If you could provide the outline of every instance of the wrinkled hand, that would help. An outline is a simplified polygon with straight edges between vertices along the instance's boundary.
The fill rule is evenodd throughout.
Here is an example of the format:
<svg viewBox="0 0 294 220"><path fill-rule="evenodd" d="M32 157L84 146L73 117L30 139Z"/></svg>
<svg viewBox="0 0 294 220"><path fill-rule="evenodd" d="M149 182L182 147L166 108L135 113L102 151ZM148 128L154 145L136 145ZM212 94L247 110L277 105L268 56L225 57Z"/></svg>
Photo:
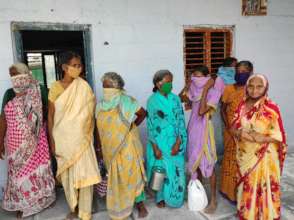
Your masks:
<svg viewBox="0 0 294 220"><path fill-rule="evenodd" d="M154 152L156 159L159 159L157 160L162 159L162 153L160 149L156 148L154 151Z"/></svg>
<svg viewBox="0 0 294 220"><path fill-rule="evenodd" d="M238 141L243 140L251 139L253 138L249 135L250 134L242 129L230 129L230 132Z"/></svg>
<svg viewBox="0 0 294 220"><path fill-rule="evenodd" d="M260 143L264 143L265 141L264 135L261 134L256 132L251 132L250 134L253 139L254 142Z"/></svg>
<svg viewBox="0 0 294 220"><path fill-rule="evenodd" d="M242 130L239 130L231 128L229 131L230 134L232 134L232 136L236 138L238 141L240 139L241 131Z"/></svg>
<svg viewBox="0 0 294 220"><path fill-rule="evenodd" d="M249 132L242 130L241 129L241 134L240 138L243 140L247 141L254 142L254 139Z"/></svg>

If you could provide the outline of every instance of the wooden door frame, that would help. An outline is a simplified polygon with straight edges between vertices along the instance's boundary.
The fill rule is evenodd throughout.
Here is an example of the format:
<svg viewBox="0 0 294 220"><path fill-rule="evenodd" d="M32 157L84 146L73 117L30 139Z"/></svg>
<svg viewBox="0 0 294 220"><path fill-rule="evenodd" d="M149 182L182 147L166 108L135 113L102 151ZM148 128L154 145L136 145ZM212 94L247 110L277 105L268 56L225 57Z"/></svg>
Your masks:
<svg viewBox="0 0 294 220"><path fill-rule="evenodd" d="M92 33L91 28L93 27L89 24L80 24L58 23L36 22L20 22L13 21L11 24L12 43L13 53L14 62L24 62L24 55L23 44L22 40L21 31L34 31L32 30L41 31L82 31L83 35L84 56L85 60L85 68L86 78L90 85L95 91L95 85L94 78L95 80L93 69L92 54Z"/></svg>

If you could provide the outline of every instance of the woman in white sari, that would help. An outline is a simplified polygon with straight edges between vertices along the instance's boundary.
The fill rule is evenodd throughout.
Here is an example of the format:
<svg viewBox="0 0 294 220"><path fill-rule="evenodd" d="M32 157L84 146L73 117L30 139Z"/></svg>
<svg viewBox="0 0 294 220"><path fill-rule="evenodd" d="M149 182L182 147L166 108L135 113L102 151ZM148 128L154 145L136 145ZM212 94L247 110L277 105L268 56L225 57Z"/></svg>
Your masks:
<svg viewBox="0 0 294 220"><path fill-rule="evenodd" d="M94 119L95 97L90 87L86 81L79 77L82 70L81 57L73 52L66 52L61 58L61 67L64 74L63 79L54 83L51 87L49 93L48 124L51 150L56 156L58 168L57 171L57 179L62 183L67 201L72 213L67 216L72 219L78 206L78 216L83 220L91 219L92 200L93 192L93 185L99 183L101 179L93 146L93 139Z"/></svg>

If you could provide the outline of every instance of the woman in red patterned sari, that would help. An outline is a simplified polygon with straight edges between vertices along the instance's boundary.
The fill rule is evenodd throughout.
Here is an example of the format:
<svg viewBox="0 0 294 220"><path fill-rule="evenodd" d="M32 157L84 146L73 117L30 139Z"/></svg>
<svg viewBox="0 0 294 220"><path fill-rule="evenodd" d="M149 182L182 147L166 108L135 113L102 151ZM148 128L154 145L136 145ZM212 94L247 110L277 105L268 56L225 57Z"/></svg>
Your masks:
<svg viewBox="0 0 294 220"><path fill-rule="evenodd" d="M0 144L0 158L1 160L5 148L8 165L8 178L3 200L2 205L3 209L10 211L18 211L18 218L30 216L39 212L55 201L55 184L53 175L51 169L49 151L46 132L46 125L43 119L43 111L42 106L40 85L37 81L33 79L31 74L26 64L18 63L11 66L9 70L15 95L16 96L4 104L4 110L1 115Z"/></svg>
<svg viewBox="0 0 294 220"><path fill-rule="evenodd" d="M233 131L237 144L237 163L238 167L237 200L238 215L241 220L272 220L281 218L281 199L280 184L281 174L286 153L286 139L281 116L278 106L267 97L268 85L268 81L265 76L258 74L252 76L247 80L246 91L246 99L240 103L233 126L235 130Z"/></svg>

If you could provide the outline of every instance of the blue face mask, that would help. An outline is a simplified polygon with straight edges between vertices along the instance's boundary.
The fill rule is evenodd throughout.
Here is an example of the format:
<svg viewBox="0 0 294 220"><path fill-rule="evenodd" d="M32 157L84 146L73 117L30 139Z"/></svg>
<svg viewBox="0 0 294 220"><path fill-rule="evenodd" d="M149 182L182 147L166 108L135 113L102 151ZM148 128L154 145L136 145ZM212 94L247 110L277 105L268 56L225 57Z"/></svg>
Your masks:
<svg viewBox="0 0 294 220"><path fill-rule="evenodd" d="M217 75L221 77L224 81L224 82L226 85L230 84L234 84L236 83L235 78L236 72L234 67L225 67L221 66L218 70L218 71Z"/></svg>
<svg viewBox="0 0 294 220"><path fill-rule="evenodd" d="M236 84L242 86L244 86L246 83L251 74L250 72L245 72L247 73L237 73L235 76Z"/></svg>

